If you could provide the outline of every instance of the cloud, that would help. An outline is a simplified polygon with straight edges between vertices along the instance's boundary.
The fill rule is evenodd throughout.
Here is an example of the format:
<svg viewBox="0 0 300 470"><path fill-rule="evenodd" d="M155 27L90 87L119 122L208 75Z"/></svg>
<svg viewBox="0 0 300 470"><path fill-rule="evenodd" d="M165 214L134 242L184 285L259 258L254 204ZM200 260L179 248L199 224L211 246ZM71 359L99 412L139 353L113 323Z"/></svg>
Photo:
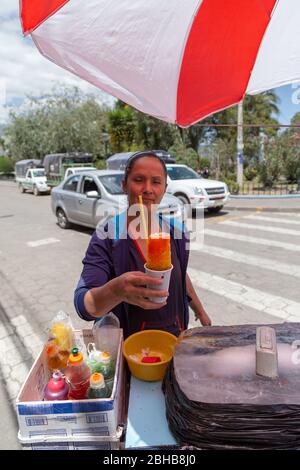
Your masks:
<svg viewBox="0 0 300 470"><path fill-rule="evenodd" d="M57 66L43 57L34 45L30 37L23 37L19 17L19 0L3 0L0 4L0 43L2 46L0 49L0 123L7 121L9 110L21 104L27 95L40 96L51 91L55 83L59 82L66 85L77 85L84 93L93 93L97 95L98 99L109 104L113 102L113 98L86 82Z"/></svg>

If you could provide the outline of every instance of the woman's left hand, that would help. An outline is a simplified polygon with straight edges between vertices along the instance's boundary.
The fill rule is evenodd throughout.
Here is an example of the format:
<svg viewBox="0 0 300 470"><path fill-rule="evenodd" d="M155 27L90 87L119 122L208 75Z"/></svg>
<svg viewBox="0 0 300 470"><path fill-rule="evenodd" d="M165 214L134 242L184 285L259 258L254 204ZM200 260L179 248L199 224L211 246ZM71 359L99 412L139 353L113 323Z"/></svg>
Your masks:
<svg viewBox="0 0 300 470"><path fill-rule="evenodd" d="M202 311L196 312L195 313L195 320L199 320L203 326L211 326L212 324L210 317L208 315L204 309L200 310Z"/></svg>

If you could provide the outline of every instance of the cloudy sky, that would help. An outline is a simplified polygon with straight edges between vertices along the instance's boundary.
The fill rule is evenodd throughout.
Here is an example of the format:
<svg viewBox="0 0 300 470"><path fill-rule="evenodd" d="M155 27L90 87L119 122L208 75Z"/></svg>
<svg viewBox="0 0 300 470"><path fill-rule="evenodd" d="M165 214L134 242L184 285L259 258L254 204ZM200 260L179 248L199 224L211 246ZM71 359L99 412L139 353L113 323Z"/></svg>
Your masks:
<svg viewBox="0 0 300 470"><path fill-rule="evenodd" d="M19 107L27 95L32 95L39 96L51 90L56 82L72 85L77 85L85 92L91 92L96 93L99 98L104 101L111 101L111 97L93 86L57 66L44 58L38 51L34 45L30 37L23 38L19 18L19 0L0 0L0 124L6 122L10 107Z"/></svg>
<svg viewBox="0 0 300 470"><path fill-rule="evenodd" d="M57 81L69 85L77 85L85 92L94 92L101 101L112 102L112 98L94 87L45 59L37 50L29 37L23 37L19 20L19 0L0 0L0 126L7 121L9 109L19 107L24 101L26 95L40 96L49 91ZM281 124L288 124L291 118L296 112L300 112L300 85L286 86L276 90L280 100L280 114L279 119Z"/></svg>

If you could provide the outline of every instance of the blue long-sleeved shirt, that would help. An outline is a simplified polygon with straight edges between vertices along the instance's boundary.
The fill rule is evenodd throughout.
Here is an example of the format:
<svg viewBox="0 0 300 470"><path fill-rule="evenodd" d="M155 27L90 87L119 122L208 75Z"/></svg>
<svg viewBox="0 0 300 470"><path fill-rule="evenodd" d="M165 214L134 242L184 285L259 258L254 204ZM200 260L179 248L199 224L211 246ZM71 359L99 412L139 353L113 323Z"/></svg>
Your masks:
<svg viewBox="0 0 300 470"><path fill-rule="evenodd" d="M89 321L95 321L95 317L91 316L86 310L84 304L84 296L89 289L104 285L108 281L129 271L136 270L143 271L143 263L131 239L127 236L126 221L126 212L117 216L108 224L98 227L92 237L83 261L83 270L74 294L74 305L79 316L83 319ZM139 307L122 302L113 309L114 314L119 318L120 324L123 329L125 338L129 335L141 329L164 329L178 335L181 329L186 329L188 324L188 302L185 279L189 253L187 246L188 239L181 227L177 227L172 224L170 230L172 253L172 263L174 267L172 272L167 305L161 309L155 310L144 310Z"/></svg>

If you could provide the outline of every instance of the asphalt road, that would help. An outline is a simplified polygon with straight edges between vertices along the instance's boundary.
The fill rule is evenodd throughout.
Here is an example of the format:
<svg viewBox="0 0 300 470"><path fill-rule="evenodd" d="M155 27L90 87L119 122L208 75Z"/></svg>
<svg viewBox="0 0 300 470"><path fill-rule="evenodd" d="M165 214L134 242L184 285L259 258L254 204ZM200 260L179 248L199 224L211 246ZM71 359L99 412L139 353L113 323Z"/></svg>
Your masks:
<svg viewBox="0 0 300 470"><path fill-rule="evenodd" d="M13 408L16 396L34 360L37 356L46 338L47 326L60 309L70 314L75 327L87 326L76 315L73 305L73 294L81 269L81 262L93 231L78 227L63 231L58 227L50 206L50 195L36 197L31 194L20 194L14 182L0 182L0 369L3 380L0 392L0 410L4 425L1 432L0 449L10 449L19 448L17 437L17 425ZM294 200L289 213L288 208L281 212L263 212L254 209L245 211L227 210L215 216L206 216L204 223L204 245L201 241L201 223L198 229L199 239L193 243L188 270L200 297L215 326L251 323L273 323L285 321L300 321L300 292L299 288L300 268L300 213L293 212ZM200 325L195 323L192 314L190 326Z"/></svg>

